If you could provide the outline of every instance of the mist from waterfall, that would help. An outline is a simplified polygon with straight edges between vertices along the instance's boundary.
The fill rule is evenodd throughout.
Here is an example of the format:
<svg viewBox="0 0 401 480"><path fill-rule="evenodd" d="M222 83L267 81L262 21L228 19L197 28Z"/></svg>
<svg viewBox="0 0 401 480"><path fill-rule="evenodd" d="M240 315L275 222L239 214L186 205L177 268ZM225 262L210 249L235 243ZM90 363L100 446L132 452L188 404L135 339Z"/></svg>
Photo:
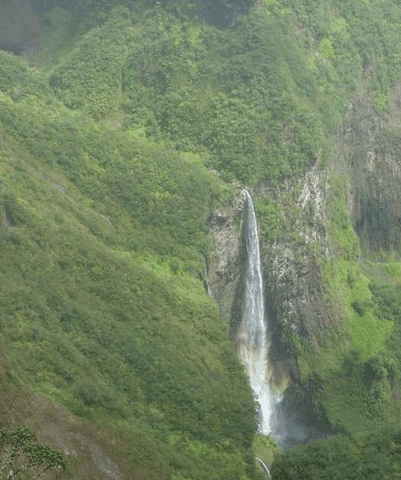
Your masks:
<svg viewBox="0 0 401 480"><path fill-rule="evenodd" d="M247 256L245 290L245 307L242 321L237 333L237 347L240 359L248 371L252 388L260 407L258 414L259 430L264 434L269 434L281 444L284 444L287 437L286 419L281 406L283 396L273 391L269 386L270 378L268 363L268 321L265 311L264 298L257 223L252 201L249 193L245 190L247 199L246 206L246 220L245 231Z"/></svg>

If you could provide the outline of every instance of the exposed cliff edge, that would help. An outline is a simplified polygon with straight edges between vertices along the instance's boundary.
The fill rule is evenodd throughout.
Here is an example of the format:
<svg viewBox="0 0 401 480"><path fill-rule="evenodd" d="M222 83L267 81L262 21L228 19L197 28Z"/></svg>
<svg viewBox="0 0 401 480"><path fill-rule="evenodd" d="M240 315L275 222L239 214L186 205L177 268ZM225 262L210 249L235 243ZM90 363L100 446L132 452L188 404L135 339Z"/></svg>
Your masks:
<svg viewBox="0 0 401 480"><path fill-rule="evenodd" d="M228 206L219 208L209 220L209 228L213 246L208 264L207 273L208 282L207 287L209 295L218 302L221 318L231 326L231 330L235 330L235 326L241 318L245 275L245 258L246 252L242 229L242 224L246 199L244 194L240 189L238 193Z"/></svg>
<svg viewBox="0 0 401 480"><path fill-rule="evenodd" d="M299 241L294 244L293 239L284 236L269 244L261 239L263 251L263 262L267 311L271 328L272 356L285 363L292 376L297 377L287 333L295 332L302 336L309 337L320 332L335 321L336 313L324 291L321 274L312 243L318 241L327 254L331 254L325 230L326 210L326 191L329 187L327 180L328 174L316 164L304 177L291 182L285 182L279 186L260 185L253 190L254 197L268 196L284 206L282 215L286 214L284 207L290 213L298 215L295 226ZM208 268L209 293L219 304L222 320L227 321L231 319L234 326L241 319L244 273L244 261L245 250L241 224L239 229L234 226L236 219L238 224L243 214L244 204L244 195L241 192L227 208L218 210L211 219L209 225L214 246ZM296 191L301 191L293 205L288 204ZM305 215L309 215L309 221L304 220Z"/></svg>
<svg viewBox="0 0 401 480"><path fill-rule="evenodd" d="M338 132L335 139L338 152L336 163L346 165L351 179L351 186L349 190L349 207L355 230L360 238L362 247L369 253L399 249L401 238L401 191L400 187L401 175L401 129L400 118L401 96L401 84L396 84L391 91L388 110L385 114L379 115L373 108L366 92L360 95L353 103L350 108L347 120L342 128Z"/></svg>
<svg viewBox="0 0 401 480"><path fill-rule="evenodd" d="M341 313L332 305L323 285L322 274L315 252L317 241L328 256L332 254L325 230L326 212L326 198L329 185L327 172L316 164L304 177L286 182L279 186L261 185L257 186L252 193L255 199L268 196L284 206L282 216L296 216L293 226L297 239L296 243L293 238L283 236L268 243L261 238L266 309L269 320L269 355L274 367L274 384L282 391L292 384L285 407L289 414L298 417L298 423L306 425L312 407L308 387L301 386L299 372L297 366L297 354L291 342L291 334L296 333L307 338L312 338L334 324ZM219 209L211 219L209 225L214 247L208 267L209 293L219 304L221 315L224 321L230 321L232 338L235 338L236 328L242 317L244 290L245 242L244 242L241 219L244 211L245 201L244 193L240 192L226 209ZM320 436L319 428L314 427L308 432L310 436ZM325 420L325 412L315 412L320 420Z"/></svg>
<svg viewBox="0 0 401 480"><path fill-rule="evenodd" d="M401 85L397 84L391 91L388 113L380 116L373 108L368 94L364 92L351 104L346 120L334 137L334 154L330 165L323 167L317 162L302 176L288 178L277 184L262 183L254 187L252 192L261 229L261 246L267 315L269 319L269 354L273 365L276 387L286 391L287 407L302 423L307 424L312 412L315 419L311 436L320 436L319 430L334 431L324 409L313 401L313 379L302 382L297 350L293 341L294 335L319 348L321 335L337 330L347 317L343 304L334 299L324 278L322 261L334 262L351 255L355 262L359 256L358 243L350 225L358 236L363 252L370 253L398 250L401 240L401 191L399 187L401 179L401 128L400 121ZM240 221L245 202L240 192L231 205L216 212L209 224L214 246L209 265L209 293L218 302L223 320L231 322L231 332L234 337L235 327L241 318L244 276L244 243ZM343 194L344 211L338 214L344 216L344 231L348 229L355 238L352 252L344 252L330 227L336 198ZM282 224L274 238L264 235L273 222L262 206L267 202L278 206L274 221ZM262 205L258 216L258 199Z"/></svg>
<svg viewBox="0 0 401 480"><path fill-rule="evenodd" d="M262 240L265 287L266 308L271 328L271 354L274 364L281 363L285 369L290 371L291 377L298 378L294 356L289 339L291 332L309 338L319 333L335 321L336 315L324 290L320 266L316 257L316 243L327 255L331 255L329 243L327 239L325 223L327 218L326 207L327 190L329 186L327 173L316 164L307 173L305 177L286 182L279 186L260 185L258 194L268 196L283 206L283 222L289 222L287 235L280 236L269 244Z"/></svg>

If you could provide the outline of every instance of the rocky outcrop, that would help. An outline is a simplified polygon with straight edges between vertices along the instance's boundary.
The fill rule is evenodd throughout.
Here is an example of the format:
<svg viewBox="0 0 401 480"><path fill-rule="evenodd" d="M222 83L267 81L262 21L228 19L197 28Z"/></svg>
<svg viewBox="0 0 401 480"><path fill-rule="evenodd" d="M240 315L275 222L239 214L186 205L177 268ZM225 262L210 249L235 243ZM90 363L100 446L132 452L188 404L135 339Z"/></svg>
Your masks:
<svg viewBox="0 0 401 480"><path fill-rule="evenodd" d="M293 333L308 339L313 339L337 321L341 314L332 304L325 290L317 250L329 257L334 255L326 233L327 209L327 199L330 185L328 172L316 164L303 177L288 179L279 185L260 184L250 192L255 202L265 196L281 205L284 224L288 223L288 235L282 235L269 242L260 237L266 309L268 324L270 367L273 371L273 382L282 391L288 388L284 407L289 416L297 417L300 424L305 424L312 415L312 409L316 409L311 399L313 385L301 385L297 362L297 354L290 339ZM245 195L240 191L228 207L219 209L210 220L209 226L214 246L208 268L209 294L218 302L222 319L230 323L232 336L234 340L238 324L242 319L245 277L245 240L243 236L243 218L245 207ZM306 430L309 437L322 436L322 429L316 426ZM325 422L325 412L314 411L313 415L317 422ZM264 219L262 215L258 219L260 232L264 230Z"/></svg>
<svg viewBox="0 0 401 480"><path fill-rule="evenodd" d="M237 194L228 206L219 208L209 220L209 229L213 244L213 247L207 267L207 289L210 296L215 299L219 306L221 318L230 326L231 332L235 331L236 326L242 317L242 305L244 294L245 266L245 258L246 252L242 225L246 198L243 190L239 190Z"/></svg>
<svg viewBox="0 0 401 480"><path fill-rule="evenodd" d="M343 212L345 227L349 228L350 220L360 239L361 246L368 254L385 251L399 250L401 243L401 83L392 89L387 114L379 115L372 106L370 97L365 91L351 105L345 123L334 136L335 152L331 165L322 168L317 161L303 176L292 176L276 184L265 182L254 187L251 192L258 218L259 225L266 307L270 345L269 352L275 384L286 393L285 408L303 424L305 418L314 418L315 425L309 429L308 437L333 433L323 408L313 400L320 383L312 377L302 383L297 363L297 355L292 338L303 338L319 349L319 334L337 328L345 314L341 305L335 304L325 286L322 269L322 258L333 260L342 256L341 245L332 233L328 235L328 228L337 196L345 194L348 212ZM219 304L222 317L225 321L233 320L231 332L235 338L235 327L242 318L241 304L243 297L245 248L240 219L244 208L245 198L239 193L230 206L217 212L211 220L210 226L214 247L209 268L210 293ZM274 223L269 217L269 208L263 209L263 199L267 199L265 206L276 205ZM270 223L277 226L275 234L270 237L266 233L270 227ZM261 215L258 215L258 201L262 203ZM342 199L337 202L343 208L345 203Z"/></svg>
<svg viewBox="0 0 401 480"><path fill-rule="evenodd" d="M348 194L350 211L355 230L360 238L362 247L369 253L383 251L398 250L401 243L401 132L400 116L401 98L401 85L397 84L391 91L389 106L387 113L380 116L371 105L371 100L366 92L360 95L352 104L346 121L336 136L337 157L334 163L347 167L351 180Z"/></svg>
<svg viewBox="0 0 401 480"><path fill-rule="evenodd" d="M296 358L291 346L290 337L292 332L310 339L335 322L338 315L324 289L321 270L316 257L316 248L323 250L328 257L332 254L325 230L327 193L329 188L328 173L315 164L304 177L285 181L279 185L272 186L266 183L256 186L251 193L254 199L266 196L283 205L283 215L287 217L294 216L292 238L282 236L267 244L261 237L263 271L266 307L269 325L270 347L269 351L276 369L276 382L284 387L290 383L290 378L297 378ZM222 319L231 324L231 334L235 333L236 326L242 317L242 304L244 295L245 265L245 245L243 235L242 217L244 213L245 195L240 191L228 207L219 209L210 220L209 226L214 246L208 268L208 284L209 294L218 302ZM296 234L297 241L293 242Z"/></svg>
<svg viewBox="0 0 401 480"><path fill-rule="evenodd" d="M269 353L275 370L276 384L284 388L293 381L297 382L299 378L296 362L296 355L291 342L292 333L311 340L335 323L341 314L332 304L324 286L318 256L322 253L327 257L334 256L326 232L327 210L327 199L330 188L329 173L315 163L303 177L288 179L280 185L272 186L266 183L255 189L255 195L266 195L282 205L285 222L293 224L287 228L287 235L282 235L262 248L266 309L269 323L270 341Z"/></svg>

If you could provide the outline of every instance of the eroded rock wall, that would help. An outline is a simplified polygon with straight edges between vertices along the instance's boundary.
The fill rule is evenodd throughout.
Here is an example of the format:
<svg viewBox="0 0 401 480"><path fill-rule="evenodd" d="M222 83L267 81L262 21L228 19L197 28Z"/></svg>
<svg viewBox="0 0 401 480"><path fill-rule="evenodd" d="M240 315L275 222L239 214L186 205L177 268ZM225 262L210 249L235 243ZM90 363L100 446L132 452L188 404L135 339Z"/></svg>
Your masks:
<svg viewBox="0 0 401 480"><path fill-rule="evenodd" d="M308 427L308 419L312 417L318 422L325 423L325 412L313 411L311 385L302 385L297 363L297 353L291 340L293 333L311 340L337 322L343 312L333 305L325 289L319 259L322 253L329 257L334 256L326 231L327 211L327 199L330 189L329 172L316 164L302 177L288 179L279 184L273 185L266 183L255 186L250 192L255 204L260 198L267 197L281 205L284 223L291 224L286 233L269 242L260 235L266 309L268 324L270 367L273 371L273 380L277 388L287 391L285 408L289 415L298 418L298 424ZM235 343L236 328L241 320L244 296L246 248L243 233L243 218L245 206L245 195L240 191L228 208L217 210L209 224L214 246L208 268L208 293L218 302L223 320L229 323L232 337ZM324 429L314 426L306 429L308 437L322 436ZM258 218L260 228L265 220L263 216Z"/></svg>
<svg viewBox="0 0 401 480"><path fill-rule="evenodd" d="M334 136L334 154L331 164L323 167L316 161L303 176L293 176L275 184L267 182L254 186L251 192L260 225L264 284L270 346L269 353L276 386L286 391L287 409L301 420L312 417L319 425L311 435L322 436L325 423L332 434L325 412L313 402L314 390L313 377L302 383L293 337L306 339L318 349L320 335L338 328L346 317L343 305L333 299L324 278L322 267L326 259L331 263L349 254L355 261L359 252L358 241L354 241L356 250L344 253L332 227L335 206L343 209L345 229L352 225L359 238L362 250L368 254L386 251L399 251L401 243L401 83L391 90L388 112L379 115L372 106L371 98L365 91L352 103L343 125ZM235 219L240 219L244 208L245 199L240 193L227 209L215 213L210 225L214 248L209 269L210 294L219 302L222 318L226 321L233 320L231 332L235 339L235 326L242 318L241 304L243 297L245 250L242 227ZM258 214L257 202L266 197L278 207L281 224L278 235L265 239L263 234L268 226L268 218Z"/></svg>
<svg viewBox="0 0 401 480"><path fill-rule="evenodd" d="M207 287L209 295L218 303L221 317L230 327L231 332L235 331L236 326L242 317L243 300L244 294L246 249L243 234L243 220L246 198L243 190L239 188L236 196L228 206L219 208L209 220L209 228L213 243L213 247L207 269Z"/></svg>
<svg viewBox="0 0 401 480"><path fill-rule="evenodd" d="M351 105L347 119L343 127L338 132L335 139L337 150L336 164L347 166L351 180L349 191L349 208L355 230L360 238L361 244L367 253L383 251L399 250L401 243L401 84L396 84L391 91L388 111L380 116L371 105L371 101L366 92L360 95Z"/></svg>
<svg viewBox="0 0 401 480"><path fill-rule="evenodd" d="M335 322L338 312L332 306L324 289L321 270L316 257L316 245L330 257L331 253L325 230L327 193L329 188L328 173L316 164L302 178L288 179L277 185L272 186L266 183L257 186L250 192L254 200L266 195L283 205L282 216L295 216L292 237L283 236L269 243L260 238L265 293L266 309L269 326L270 355L277 370L277 383L290 382L289 378L297 378L296 358L291 346L290 336L292 332L308 338L320 333L328 326ZM243 233L243 221L245 198L243 191L239 190L237 195L228 207L219 209L210 220L209 226L214 246L208 268L208 292L218 303L222 319L230 324L232 336L235 336L236 327L242 318L245 276L245 261L246 251ZM263 222L263 218L257 220Z"/></svg>
<svg viewBox="0 0 401 480"><path fill-rule="evenodd" d="M269 325L270 343L270 356L275 369L276 383L284 387L293 381L297 382L299 378L296 362L296 353L293 348L291 338L293 333L308 339L313 338L335 323L341 313L331 303L323 283L322 273L318 258L321 253L328 257L334 256L326 231L327 211L327 200L330 188L329 173L316 162L303 177L292 178L272 187L267 183L261 185L255 190L256 195L267 195L283 206L282 214L285 222L292 222L292 226L288 227L287 234L281 235L272 243L265 242L261 238L266 306Z"/></svg>

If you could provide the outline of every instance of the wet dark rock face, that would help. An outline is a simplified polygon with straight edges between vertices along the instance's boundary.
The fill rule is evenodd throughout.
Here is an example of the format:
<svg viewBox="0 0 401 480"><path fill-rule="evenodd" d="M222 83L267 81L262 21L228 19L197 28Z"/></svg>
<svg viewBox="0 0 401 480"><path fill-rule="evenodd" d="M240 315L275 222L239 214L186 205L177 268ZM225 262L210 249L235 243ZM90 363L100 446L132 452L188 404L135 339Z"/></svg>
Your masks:
<svg viewBox="0 0 401 480"><path fill-rule="evenodd" d="M325 231L327 191L330 187L326 172L315 165L304 177L274 188L267 184L260 185L251 192L254 199L266 194L284 206L291 197L299 209L299 218L294 227L298 236L297 243L283 237L268 243L260 239L263 270L265 303L268 325L269 354L274 383L282 390L286 389L286 396L283 408L287 416L296 419L297 424L302 426L308 439L331 434L324 411L317 411L312 399L313 389L310 385L302 385L297 365L297 354L291 340L294 333L310 340L337 322L341 314L332 304L324 288L321 268L311 245L317 241L327 254L332 255ZM243 316L246 255L243 225L245 206L245 197L241 190L227 208L216 211L208 224L213 241L213 249L208 267L208 292L218 303L222 319L230 325L230 332L234 342L238 325ZM312 428L303 428L312 416L317 424ZM308 215L308 222L303 215Z"/></svg>
<svg viewBox="0 0 401 480"><path fill-rule="evenodd" d="M242 317L243 300L244 294L246 249L242 226L246 198L242 190L238 190L238 194L227 207L218 209L209 221L209 229L212 239L213 247L207 269L207 289L210 296L216 300L219 306L221 319L228 324L232 334Z"/></svg>
<svg viewBox="0 0 401 480"><path fill-rule="evenodd" d="M366 94L362 94L351 106L346 123L336 136L336 144L338 151L338 162L348 167L351 180L349 195L349 207L355 230L360 238L362 247L369 253L399 249L401 241L401 128L399 120L401 111L401 85L396 85L391 92L388 113L379 116L372 107L370 100Z"/></svg>

